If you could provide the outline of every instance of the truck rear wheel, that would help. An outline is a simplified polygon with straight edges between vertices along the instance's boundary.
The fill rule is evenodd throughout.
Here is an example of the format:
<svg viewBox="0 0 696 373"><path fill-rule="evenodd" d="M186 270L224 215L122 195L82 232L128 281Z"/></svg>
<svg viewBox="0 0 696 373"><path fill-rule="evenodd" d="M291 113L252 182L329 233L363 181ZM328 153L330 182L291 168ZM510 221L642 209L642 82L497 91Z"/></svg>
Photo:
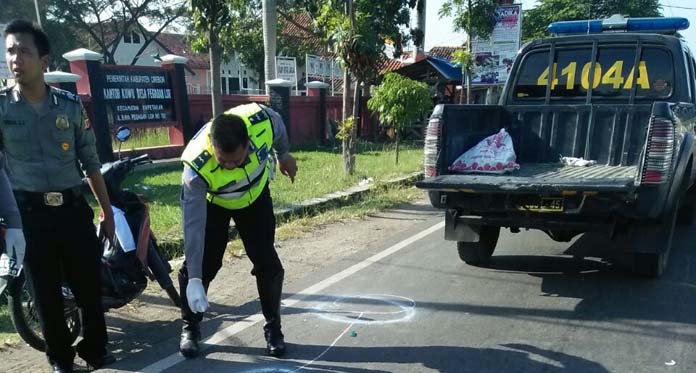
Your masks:
<svg viewBox="0 0 696 373"><path fill-rule="evenodd" d="M681 225L689 225L693 222L696 208L696 197L692 194L687 194L683 199L679 207L677 218L677 223Z"/></svg>
<svg viewBox="0 0 696 373"><path fill-rule="evenodd" d="M656 278L661 276L666 268L669 252L657 254L653 253L635 253L633 257L633 271L637 276L652 278Z"/></svg>
<svg viewBox="0 0 696 373"><path fill-rule="evenodd" d="M665 248L658 253L633 253L633 274L643 277L656 278L661 276L666 269L673 241L674 232L677 221L678 211L676 207L661 224L648 228L657 230L658 236L662 238L651 243L655 245L665 244Z"/></svg>
<svg viewBox="0 0 696 373"><path fill-rule="evenodd" d="M475 265L485 264L489 262L497 244L501 227L485 226L479 228L479 242L467 242L457 241L457 248L460 259L468 264Z"/></svg>

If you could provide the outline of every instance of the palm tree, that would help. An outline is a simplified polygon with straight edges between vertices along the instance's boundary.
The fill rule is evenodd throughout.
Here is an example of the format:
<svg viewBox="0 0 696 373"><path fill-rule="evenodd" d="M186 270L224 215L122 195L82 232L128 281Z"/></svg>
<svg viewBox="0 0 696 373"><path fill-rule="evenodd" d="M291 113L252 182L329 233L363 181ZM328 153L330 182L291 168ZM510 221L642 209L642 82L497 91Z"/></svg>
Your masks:
<svg viewBox="0 0 696 373"><path fill-rule="evenodd" d="M426 23L426 0L417 0L416 7L416 15L413 24L415 24L415 27L413 27L412 34L416 48L416 56L424 56L425 53L424 46Z"/></svg>
<svg viewBox="0 0 696 373"><path fill-rule="evenodd" d="M264 63L264 71L266 82L275 79L275 59L276 53L277 31L276 0L263 0L262 4L263 24L264 54L265 54ZM269 94L269 89L266 84L266 93Z"/></svg>

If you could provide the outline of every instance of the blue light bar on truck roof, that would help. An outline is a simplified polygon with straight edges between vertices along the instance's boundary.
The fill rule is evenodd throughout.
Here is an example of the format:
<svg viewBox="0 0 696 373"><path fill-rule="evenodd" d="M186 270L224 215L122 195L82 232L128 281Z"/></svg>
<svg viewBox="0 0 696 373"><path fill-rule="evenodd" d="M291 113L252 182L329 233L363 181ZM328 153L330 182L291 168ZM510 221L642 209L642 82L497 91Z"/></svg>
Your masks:
<svg viewBox="0 0 696 373"><path fill-rule="evenodd" d="M625 18L620 15L614 15L608 19L598 20L564 21L550 23L547 29L551 34L578 34L601 33L604 31L609 31L620 30L630 32L651 32L655 33L674 32L686 29L690 26L688 19L680 17L664 17L642 18Z"/></svg>

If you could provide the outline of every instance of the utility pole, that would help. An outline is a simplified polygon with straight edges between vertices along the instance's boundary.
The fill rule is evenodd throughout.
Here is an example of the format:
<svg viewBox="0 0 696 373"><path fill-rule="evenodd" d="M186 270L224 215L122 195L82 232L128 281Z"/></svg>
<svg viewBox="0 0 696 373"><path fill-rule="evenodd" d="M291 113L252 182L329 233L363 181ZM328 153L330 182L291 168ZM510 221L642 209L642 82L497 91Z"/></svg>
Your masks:
<svg viewBox="0 0 696 373"><path fill-rule="evenodd" d="M37 19L37 22L40 27L42 27L42 26L39 9L38 0L34 0L35 7Z"/></svg>

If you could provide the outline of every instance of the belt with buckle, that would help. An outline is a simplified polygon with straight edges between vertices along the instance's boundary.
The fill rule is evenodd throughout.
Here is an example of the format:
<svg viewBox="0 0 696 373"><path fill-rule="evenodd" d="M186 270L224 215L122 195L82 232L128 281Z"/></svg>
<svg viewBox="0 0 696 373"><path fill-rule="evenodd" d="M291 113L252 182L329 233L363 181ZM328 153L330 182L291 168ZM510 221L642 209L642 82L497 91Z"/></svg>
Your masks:
<svg viewBox="0 0 696 373"><path fill-rule="evenodd" d="M76 187L57 192L38 192L14 191L15 196L19 204L23 204L25 203L35 205L41 205L51 207L59 207L71 202L73 202L82 195L80 187Z"/></svg>

